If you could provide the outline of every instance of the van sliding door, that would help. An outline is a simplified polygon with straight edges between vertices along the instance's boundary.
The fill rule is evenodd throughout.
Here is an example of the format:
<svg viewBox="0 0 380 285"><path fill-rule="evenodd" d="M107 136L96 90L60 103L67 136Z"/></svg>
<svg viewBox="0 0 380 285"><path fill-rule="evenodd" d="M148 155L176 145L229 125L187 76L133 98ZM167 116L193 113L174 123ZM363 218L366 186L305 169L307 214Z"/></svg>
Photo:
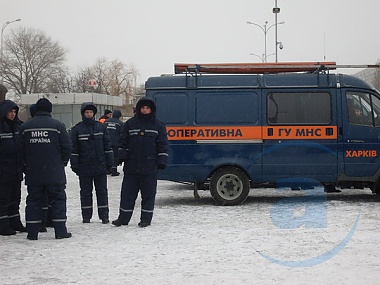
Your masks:
<svg viewBox="0 0 380 285"><path fill-rule="evenodd" d="M282 184L284 180L296 185L298 181L312 180L313 183L335 181L337 177L337 165L338 161L337 150L337 138L336 93L335 89L318 90L314 89L288 89L263 92L263 102L266 102L266 115L263 119L263 170L264 180L275 183Z"/></svg>

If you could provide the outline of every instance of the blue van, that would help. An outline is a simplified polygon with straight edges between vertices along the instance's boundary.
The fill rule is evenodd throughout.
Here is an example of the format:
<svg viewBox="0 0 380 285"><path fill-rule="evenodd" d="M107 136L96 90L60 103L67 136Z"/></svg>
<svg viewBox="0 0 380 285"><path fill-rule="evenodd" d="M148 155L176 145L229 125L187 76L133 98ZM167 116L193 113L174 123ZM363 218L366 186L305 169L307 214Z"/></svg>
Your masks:
<svg viewBox="0 0 380 285"><path fill-rule="evenodd" d="M200 189L209 189L214 200L220 205L236 205L245 202L251 188L285 186L300 187L331 184L335 186L360 188L369 187L373 193L380 193L379 179L380 170L380 94L374 88L354 76L330 73L329 66L322 64L313 65L313 72L308 69L286 69L284 64L267 64L264 73L261 64L259 70L254 71L239 67L238 73L259 73L257 74L232 74L234 66L227 70L220 68L220 74L207 74L207 66L197 65L193 69L187 68L184 74L148 78L146 85L146 96L153 98L157 105L157 118L166 124L170 147L170 156L167 168L158 173L159 179L193 184Z"/></svg>

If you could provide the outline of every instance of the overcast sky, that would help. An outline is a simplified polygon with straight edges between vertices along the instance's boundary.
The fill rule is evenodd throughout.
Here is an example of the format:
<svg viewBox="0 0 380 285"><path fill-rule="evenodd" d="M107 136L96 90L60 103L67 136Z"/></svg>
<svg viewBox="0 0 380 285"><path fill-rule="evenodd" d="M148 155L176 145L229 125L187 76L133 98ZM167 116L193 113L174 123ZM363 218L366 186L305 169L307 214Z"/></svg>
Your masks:
<svg viewBox="0 0 380 285"><path fill-rule="evenodd" d="M92 65L99 57L105 57L109 60L117 59L125 63L134 65L140 73L138 82L142 83L149 77L173 72L173 63L259 62L261 58L249 54L264 55L264 32L257 26L247 24L247 20L262 25L268 20L268 27L276 22L272 10L276 0L87 0L0 0L0 25L18 18L23 20L9 25L4 29L4 36L18 26L38 28L68 50L67 63L74 72L80 67ZM380 44L379 25L380 1L376 0L348 1L344 0L277 0L277 6L281 8L277 21L286 23L278 26L278 41L283 43L283 50L278 49L278 61L335 61L339 64L375 64L380 58ZM271 27L267 34L267 48L268 62L275 61L275 43L275 27Z"/></svg>

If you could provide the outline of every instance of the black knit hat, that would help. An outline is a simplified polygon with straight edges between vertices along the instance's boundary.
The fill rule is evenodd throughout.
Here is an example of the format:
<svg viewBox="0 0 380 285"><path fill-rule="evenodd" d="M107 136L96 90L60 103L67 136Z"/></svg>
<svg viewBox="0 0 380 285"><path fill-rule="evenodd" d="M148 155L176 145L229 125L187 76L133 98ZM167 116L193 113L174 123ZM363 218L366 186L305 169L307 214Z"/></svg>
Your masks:
<svg viewBox="0 0 380 285"><path fill-rule="evenodd" d="M34 117L36 113L36 104L32 104L29 109L29 110L31 117Z"/></svg>
<svg viewBox="0 0 380 285"><path fill-rule="evenodd" d="M146 97L142 97L137 103L136 106L137 111L140 112L140 108L144 106L148 106L152 111L152 113L155 113L156 111L156 106L154 102L151 98Z"/></svg>
<svg viewBox="0 0 380 285"><path fill-rule="evenodd" d="M52 103L46 98L42 98L38 100L36 104L36 111L42 111L50 113L52 112Z"/></svg>
<svg viewBox="0 0 380 285"><path fill-rule="evenodd" d="M108 109L107 108L104 112L105 117L106 116L111 113L112 113L112 111Z"/></svg>
<svg viewBox="0 0 380 285"><path fill-rule="evenodd" d="M81 109L81 113L83 117L83 115L85 110L92 110L94 112L94 116L97 112L97 109L95 105L91 102L84 102L83 104L82 102Z"/></svg>

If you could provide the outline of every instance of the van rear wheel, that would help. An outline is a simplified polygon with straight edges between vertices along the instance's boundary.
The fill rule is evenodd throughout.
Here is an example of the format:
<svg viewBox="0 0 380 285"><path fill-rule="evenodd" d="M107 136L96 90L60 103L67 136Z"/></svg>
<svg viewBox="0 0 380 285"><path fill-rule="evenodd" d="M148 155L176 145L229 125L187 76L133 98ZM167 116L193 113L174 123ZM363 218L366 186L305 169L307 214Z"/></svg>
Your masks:
<svg viewBox="0 0 380 285"><path fill-rule="evenodd" d="M249 180L247 176L241 169L234 167L228 166L230 167L224 167L215 172L210 181L210 191L213 198L219 205L228 206L234 205L238 205L244 202L247 198L249 194L250 188Z"/></svg>

